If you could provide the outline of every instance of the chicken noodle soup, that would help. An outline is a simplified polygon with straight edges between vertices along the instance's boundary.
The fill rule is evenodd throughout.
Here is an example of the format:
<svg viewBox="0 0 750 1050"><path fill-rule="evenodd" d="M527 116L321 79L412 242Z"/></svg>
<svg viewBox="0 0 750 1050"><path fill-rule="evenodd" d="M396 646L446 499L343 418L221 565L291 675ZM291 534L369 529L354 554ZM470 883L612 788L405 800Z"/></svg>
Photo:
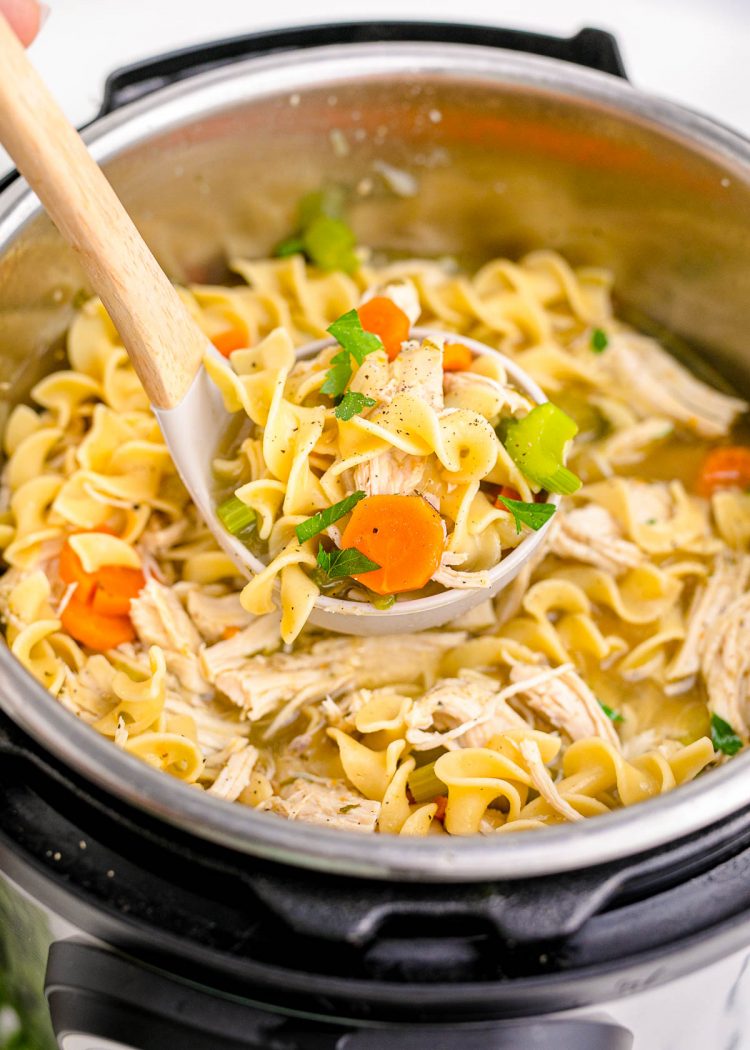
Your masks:
<svg viewBox="0 0 750 1050"><path fill-rule="evenodd" d="M471 337L507 353L577 425L565 469L583 481L554 514L540 556L499 596L444 628L419 634L362 638L331 636L260 597L217 546L183 489L116 332L97 300L78 311L68 333L66 370L52 372L33 389L30 405L16 406L6 425L1 539L7 569L0 580L0 608L12 653L59 701L115 746L209 794L296 820L367 832L492 835L589 818L672 789L743 748L750 732L747 647L741 643L750 623L750 452L739 428L747 405L697 379L655 341L620 322L611 314L610 278L602 269L574 269L552 252L537 252L516 263L495 259L473 275L445 263L413 260L376 265L364 251L340 269L308 262L299 253L280 259L234 262L244 285L192 288L181 293L199 324L229 360L215 377L237 399L238 435L216 459L217 482L229 525L268 556L275 574L285 550L306 552L281 567L281 607L293 589L308 596L325 583L385 604L396 597L389 566L344 565L340 578L330 571L349 549L377 562L357 511L375 498L415 500L420 525L442 540L439 572L479 574L531 528L537 488L513 453L524 442L513 430L534 412L492 362L459 349ZM430 360L430 378L419 387L425 418L442 433L455 412L470 413L497 459L451 479L433 445L423 453L398 447L379 420L395 401L408 361ZM323 390L344 347L294 364L291 348L325 336L341 317L377 328L364 306L396 285L419 306L421 325L449 333L443 345L408 342L408 330L382 331L381 345ZM270 449L268 418L275 411L283 425L271 432L295 442ZM337 520L315 518L356 495ZM282 614L296 637L287 645L280 637ZM368 586L367 572L383 571L378 587ZM383 385L367 385L367 374L382 372ZM341 435L352 434L353 463Z"/></svg>
<svg viewBox="0 0 750 1050"><path fill-rule="evenodd" d="M258 616L274 609L274 585L280 582L281 638L288 643L296 639L321 591L373 603L380 608L442 588L488 588L490 569L531 530L539 530L555 512L540 490L571 493L581 483L563 464L566 443L578 430L572 419L552 403L537 406L509 382L500 355L475 353L462 343L440 337L409 338L421 311L416 287L409 279L391 283L327 327L337 342L298 362L290 334L280 328L251 348L231 351L231 366L208 354L205 366L221 390L227 410L243 416L249 426L233 426L216 466L220 481L228 454L233 462L248 440L256 443L256 478L248 461L216 512L229 532L245 540L268 564L241 593L242 607Z"/></svg>

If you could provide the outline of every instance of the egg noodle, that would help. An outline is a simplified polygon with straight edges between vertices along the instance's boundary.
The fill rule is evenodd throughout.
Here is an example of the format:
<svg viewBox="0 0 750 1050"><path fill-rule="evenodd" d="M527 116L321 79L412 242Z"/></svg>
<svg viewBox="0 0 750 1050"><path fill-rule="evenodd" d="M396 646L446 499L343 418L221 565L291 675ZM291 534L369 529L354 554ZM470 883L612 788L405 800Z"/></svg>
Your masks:
<svg viewBox="0 0 750 1050"><path fill-rule="evenodd" d="M0 539L7 568L0 581L0 607L8 645L18 661L70 711L142 761L215 796L294 819L355 830L407 835L497 833L581 820L670 791L741 748L749 736L747 628L750 624L750 498L739 483L695 488L705 456L728 444L747 405L696 378L656 342L613 317L607 271L572 266L547 250L513 262L495 259L470 276L446 262L414 260L378 265L366 259L353 275L316 270L300 257L232 263L246 284L230 287L195 286L181 293L195 319L219 347L229 331L230 363L211 367L228 403L253 423L237 445L217 452L216 479L251 509L271 565L247 585L200 520L175 471L153 415L112 323L96 299L79 309L67 335L68 368L48 374L10 414L3 436L6 461ZM508 385L501 366L484 357L449 377L432 405L409 403L408 444L397 446L389 420L367 426L367 412L335 432L351 436L333 449L333 413L316 402L333 350L295 367L294 347L325 336L330 324L390 283L411 289L421 325L495 346L526 370L579 427L567 460L584 484L555 512L542 554L508 589L443 629L408 635L355 638L331 635L304 624L317 593L314 550L293 538L295 525L367 484L361 473L379 454L413 455L418 441L455 476L438 494L440 511L450 519L442 584L485 571L524 535L487 486L510 487L526 502L535 490L496 440L496 419L528 413L530 403ZM487 422L458 435L455 415ZM407 484L399 458L400 491L430 487L425 478ZM449 458L460 444L464 467Z"/></svg>

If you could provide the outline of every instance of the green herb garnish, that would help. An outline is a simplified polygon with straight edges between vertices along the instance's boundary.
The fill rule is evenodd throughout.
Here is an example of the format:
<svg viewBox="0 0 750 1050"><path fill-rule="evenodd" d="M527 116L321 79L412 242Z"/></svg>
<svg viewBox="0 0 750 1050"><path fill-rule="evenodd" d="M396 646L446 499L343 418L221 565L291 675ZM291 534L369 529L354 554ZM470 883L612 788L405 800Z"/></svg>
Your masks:
<svg viewBox="0 0 750 1050"><path fill-rule="evenodd" d="M285 258L297 254L303 254L305 250L304 240L298 235L292 235L279 243L274 250L274 255L279 258Z"/></svg>
<svg viewBox="0 0 750 1050"><path fill-rule="evenodd" d="M716 714L712 714L711 721L711 739L715 750L719 751L729 756L735 755L743 746L743 742L730 725Z"/></svg>
<svg viewBox="0 0 750 1050"><path fill-rule="evenodd" d="M335 549L330 552L326 551L321 547L318 552L317 559L318 568L330 579L338 579L373 571L381 567L355 548L348 548L344 550Z"/></svg>
<svg viewBox="0 0 750 1050"><path fill-rule="evenodd" d="M578 431L577 424L561 409L549 401L535 407L523 418L506 423L504 443L506 450L513 461L527 478L549 492L564 494L571 494L581 487L581 481L574 473L564 466L564 453L566 444Z"/></svg>
<svg viewBox="0 0 750 1050"><path fill-rule="evenodd" d="M363 330L357 310L353 309L343 315L330 325L327 330L338 342L343 349L333 357L324 382L321 388L321 392L335 399L342 398L353 373L352 357L360 366L366 356L375 351L384 348L381 340L375 335Z"/></svg>
<svg viewBox="0 0 750 1050"><path fill-rule="evenodd" d="M376 400L365 395L359 392L350 390L346 392L341 400L334 410L335 417L344 421L348 421L354 416L361 413L365 407L372 407L376 405Z"/></svg>
<svg viewBox="0 0 750 1050"><path fill-rule="evenodd" d="M339 810L339 814L346 814L359 807L360 803L353 803L342 806Z"/></svg>
<svg viewBox="0 0 750 1050"><path fill-rule="evenodd" d="M256 520L256 512L237 497L233 495L217 506L217 516L226 530L233 535L240 537L254 528Z"/></svg>
<svg viewBox="0 0 750 1050"><path fill-rule="evenodd" d="M521 532L522 524L537 532L555 513L556 507L550 503L523 502L498 495L497 501L505 506L508 511L513 515L517 533Z"/></svg>
<svg viewBox="0 0 750 1050"><path fill-rule="evenodd" d="M295 531L299 542L303 543L321 532L348 513L367 495L364 491L356 491L335 504L317 513L296 526Z"/></svg>
<svg viewBox="0 0 750 1050"><path fill-rule="evenodd" d="M378 336L363 329L357 310L352 309L340 317L328 327L327 331L334 337L341 346L353 356L360 366L363 362L365 357L376 350L383 349L383 344Z"/></svg>
<svg viewBox="0 0 750 1050"><path fill-rule="evenodd" d="M607 348L609 341L607 334L602 328L594 328L591 334L590 345L592 351L597 354L601 353Z"/></svg>
<svg viewBox="0 0 750 1050"><path fill-rule="evenodd" d="M614 723L620 723L625 721L624 717L619 713L600 700L598 700L599 705L607 717Z"/></svg>

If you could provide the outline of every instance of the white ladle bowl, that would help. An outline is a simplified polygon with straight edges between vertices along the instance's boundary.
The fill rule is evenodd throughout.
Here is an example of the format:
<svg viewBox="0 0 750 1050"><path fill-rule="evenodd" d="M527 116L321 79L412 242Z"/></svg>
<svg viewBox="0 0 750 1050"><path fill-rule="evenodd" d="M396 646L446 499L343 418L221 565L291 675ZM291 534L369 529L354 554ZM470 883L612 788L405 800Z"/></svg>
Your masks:
<svg viewBox="0 0 750 1050"><path fill-rule="evenodd" d="M224 529L216 516L216 499L213 478L213 461L232 418L225 408L219 391L202 366L187 394L175 408L154 410L178 470L200 513L210 526L221 546L246 576L261 572L266 565L239 540ZM308 622L335 632L356 635L377 635L410 632L443 626L495 595L512 581L544 540L550 521L535 532L530 532L496 565L488 571L488 586L479 588L451 588L430 596L412 599L402 596L388 610L379 610L368 602L321 595L316 601ZM518 390L538 405L548 399L530 376L504 355L480 342L461 336L461 342L478 355L499 357L509 379ZM326 347L334 345L336 340L326 339L304 345L297 352L298 360L313 357ZM452 338L446 333L418 327L413 330L414 337ZM547 502L559 505L560 496L548 495ZM218 360L224 359L212 348Z"/></svg>

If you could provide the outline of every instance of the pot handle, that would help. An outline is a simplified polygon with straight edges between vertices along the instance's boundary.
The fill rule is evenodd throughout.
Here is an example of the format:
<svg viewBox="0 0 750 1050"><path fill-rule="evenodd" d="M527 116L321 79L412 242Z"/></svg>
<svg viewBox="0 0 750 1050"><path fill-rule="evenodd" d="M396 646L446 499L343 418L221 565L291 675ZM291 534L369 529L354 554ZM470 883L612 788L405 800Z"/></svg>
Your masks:
<svg viewBox="0 0 750 1050"><path fill-rule="evenodd" d="M224 996L93 944L73 939L54 942L50 949L45 987L53 1028L61 1050L92 1050L108 1039L130 1050L161 1050L166 1046L179 1046L181 1050L411 1050L632 1050L632 1033L606 1018L576 1019L531 1019L463 1024L428 1025L395 1023L387 1027L352 1029L351 1022L305 1019L232 996Z"/></svg>
<svg viewBox="0 0 750 1050"><path fill-rule="evenodd" d="M107 78L100 117L164 87L199 73L218 68L246 58L275 52L329 45L382 42L422 42L464 44L494 47L539 55L569 62L623 78L626 74L617 42L613 35L600 29L584 28L570 38L498 27L456 23L403 21L390 22L370 21L335 23L288 28L244 35L170 52L118 69Z"/></svg>

